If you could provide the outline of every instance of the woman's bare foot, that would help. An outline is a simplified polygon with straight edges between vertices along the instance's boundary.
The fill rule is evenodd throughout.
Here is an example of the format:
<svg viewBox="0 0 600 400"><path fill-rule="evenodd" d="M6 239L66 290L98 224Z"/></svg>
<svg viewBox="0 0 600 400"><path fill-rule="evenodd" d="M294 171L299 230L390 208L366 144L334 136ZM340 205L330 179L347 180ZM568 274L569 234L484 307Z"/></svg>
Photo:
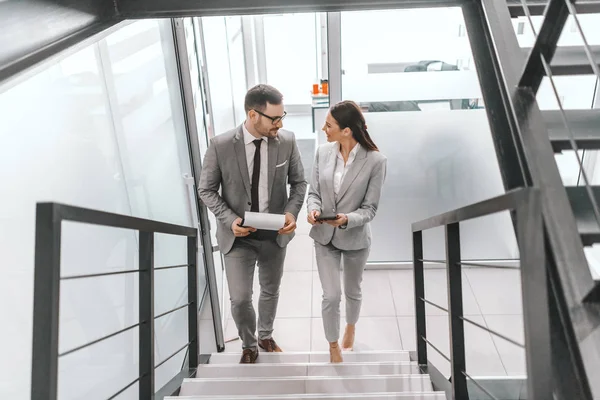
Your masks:
<svg viewBox="0 0 600 400"><path fill-rule="evenodd" d="M342 349L345 351L353 351L353 347L355 338L355 325L353 325L347 324L346 326L344 335L342 343Z"/></svg>
<svg viewBox="0 0 600 400"><path fill-rule="evenodd" d="M331 342L329 352L330 350L330 362L333 363L339 363L343 362L343 358L342 355L341 350L337 342Z"/></svg>

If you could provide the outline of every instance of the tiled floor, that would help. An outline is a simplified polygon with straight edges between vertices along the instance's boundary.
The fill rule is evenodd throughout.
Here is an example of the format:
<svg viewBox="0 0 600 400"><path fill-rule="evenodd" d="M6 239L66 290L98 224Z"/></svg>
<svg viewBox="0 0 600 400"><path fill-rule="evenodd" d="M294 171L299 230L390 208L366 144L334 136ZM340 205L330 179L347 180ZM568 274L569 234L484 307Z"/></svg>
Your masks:
<svg viewBox="0 0 600 400"><path fill-rule="evenodd" d="M297 235L288 247L274 336L284 351L318 351L327 349L327 343L324 337L320 307L322 292L316 266L313 243L308 234L309 228L304 215L300 215ZM356 350L415 350L415 333L413 279L411 270L368 270L364 273L362 317L357 325ZM492 329L518 342L523 343L519 273L515 270L475 268L465 270L463 274L463 298L465 316L474 322ZM524 350L475 326L465 322L466 346L468 373L476 376L525 375ZM432 306L427 306L427 337L445 354L449 354L448 319L444 312ZM443 307L447 307L446 275L444 270L425 270L426 298ZM429 357L442 372L448 372L448 362L429 347ZM228 319L224 326L225 339L236 339L237 333L233 320ZM240 340L234 340L226 345L227 352L240 352ZM344 304L342 300L341 310L343 330ZM256 278L254 294L258 293L258 284ZM257 298L256 294L254 302L256 308ZM226 289L224 295L229 296Z"/></svg>

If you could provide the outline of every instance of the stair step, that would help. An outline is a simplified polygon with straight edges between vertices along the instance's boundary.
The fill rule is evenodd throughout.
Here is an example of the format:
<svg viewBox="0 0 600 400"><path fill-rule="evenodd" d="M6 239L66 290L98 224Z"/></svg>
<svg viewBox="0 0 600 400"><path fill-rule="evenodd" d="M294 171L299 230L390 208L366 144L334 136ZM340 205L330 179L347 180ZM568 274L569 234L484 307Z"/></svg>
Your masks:
<svg viewBox="0 0 600 400"><path fill-rule="evenodd" d="M209 396L218 395L273 395L314 393L315 394L328 394L394 392L432 392L432 385L428 375L409 375L369 376L337 377L308 376L277 378L264 377L254 378L212 378L208 379L196 378L185 379L182 385L180 395L184 396L197 395Z"/></svg>
<svg viewBox="0 0 600 400"><path fill-rule="evenodd" d="M566 187L567 193L577 224L578 229L584 246L589 246L600 242L600 227L594 215L592 203L584 186L571 186ZM600 186L592 186L592 191L596 200L600 204Z"/></svg>
<svg viewBox="0 0 600 400"><path fill-rule="evenodd" d="M387 393L360 393L354 394L350 393L334 394L300 394L278 395L265 395L258 397L256 395L224 396L219 395L201 396L192 396L166 397L165 400L259 400L257 399L265 400L339 400L350 399L373 400L391 400L395 399L402 400L446 400L445 392L389 392Z"/></svg>
<svg viewBox="0 0 600 400"><path fill-rule="evenodd" d="M588 60L583 46L558 46L550 64L551 70L554 76L567 75L584 75L595 74ZM592 45L590 48L594 61L598 64L600 63L600 46L596 45ZM531 51L531 47L525 47L520 50L527 56Z"/></svg>
<svg viewBox="0 0 600 400"><path fill-rule="evenodd" d="M565 110L566 118L577 145L579 149L600 149L600 109L585 109L583 110ZM542 115L547 127L550 140L554 151L559 152L567 150L572 150L569 133L565 127L560 110L543 110Z"/></svg>
<svg viewBox="0 0 600 400"><path fill-rule="evenodd" d="M262 377L307 376L343 376L378 375L419 374L419 369L417 363L401 361L403 362L387 362L353 363L332 364L328 363L294 363L290 364L274 363L267 363L251 365L245 365L237 364L233 365L217 364L205 364L199 366L196 376L198 378L247 377Z"/></svg>
<svg viewBox="0 0 600 400"><path fill-rule="evenodd" d="M271 353L261 352L256 363L325 363L329 362L329 352L295 352ZM384 362L403 361L410 361L410 356L408 352L404 351L386 351L382 352L347 352L343 353L344 363ZM239 353L213 353L209 361L210 364L238 364L241 357L241 352Z"/></svg>

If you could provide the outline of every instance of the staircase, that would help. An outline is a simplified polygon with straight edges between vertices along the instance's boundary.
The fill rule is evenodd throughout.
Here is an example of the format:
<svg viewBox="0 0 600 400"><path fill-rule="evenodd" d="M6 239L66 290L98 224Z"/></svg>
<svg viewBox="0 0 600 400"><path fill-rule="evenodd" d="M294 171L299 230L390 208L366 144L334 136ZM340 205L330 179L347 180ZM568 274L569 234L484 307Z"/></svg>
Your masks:
<svg viewBox="0 0 600 400"><path fill-rule="evenodd" d="M170 400L186 399L191 400L211 399L216 400L269 399L353 399L376 400L391 399L414 400L446 400L445 393L434 391L429 376L420 373L416 362L411 361L408 351L389 351L385 352L360 352L344 353L344 364L329 364L329 352L267 353L261 352L256 365L240 365L238 353L213 353L208 364L200 365L195 378L185 379L181 388L179 397L166 397Z"/></svg>

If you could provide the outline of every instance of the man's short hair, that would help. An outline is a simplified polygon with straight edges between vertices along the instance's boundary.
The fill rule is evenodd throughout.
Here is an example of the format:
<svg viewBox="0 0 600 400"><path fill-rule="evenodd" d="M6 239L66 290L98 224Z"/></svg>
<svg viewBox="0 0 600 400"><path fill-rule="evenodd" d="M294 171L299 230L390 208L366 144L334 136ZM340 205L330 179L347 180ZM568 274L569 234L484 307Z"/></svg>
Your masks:
<svg viewBox="0 0 600 400"><path fill-rule="evenodd" d="M282 104L283 96L276 88L266 84L259 84L249 89L245 97L245 101L244 105L246 114L253 109L261 112L265 110L268 104L278 105Z"/></svg>

